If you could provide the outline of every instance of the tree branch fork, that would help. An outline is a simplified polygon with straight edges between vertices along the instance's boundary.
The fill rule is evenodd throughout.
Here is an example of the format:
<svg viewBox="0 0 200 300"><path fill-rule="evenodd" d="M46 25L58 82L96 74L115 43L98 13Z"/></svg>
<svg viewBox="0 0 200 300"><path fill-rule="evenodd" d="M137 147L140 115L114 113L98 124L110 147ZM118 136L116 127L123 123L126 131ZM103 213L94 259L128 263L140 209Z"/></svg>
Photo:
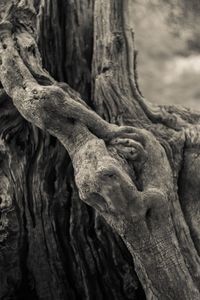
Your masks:
<svg viewBox="0 0 200 300"><path fill-rule="evenodd" d="M92 157L92 152L101 153L101 156L109 158L109 154L104 143L95 137L94 134L108 141L113 147L115 146L119 153L125 158L134 160L138 159L143 163L146 158L146 153L141 142L145 139L143 131L130 127L119 127L108 123L102 119L92 111L77 101L71 98L69 94L61 88L53 81L51 85L45 86L41 86L33 76L26 65L18 52L12 31L12 24L8 21L0 23L1 39L1 46L0 50L1 58L1 81L8 95L12 98L15 105L25 119L42 129L48 131L59 139L70 153L75 166L77 165L76 161L86 162L89 167L87 169L93 179L88 181L87 175L77 173L79 177L90 182L91 187L96 185L100 187L102 178L111 177L118 177L118 186L122 180L130 189L129 194L132 194L131 189L135 190L132 180L127 176L123 177L124 172L115 159L111 158L108 165L106 159L100 163L100 155L96 160L102 166L96 170L94 175L91 171L93 163L91 159L87 160L88 147L91 148L89 157ZM86 183L80 183L77 179L80 195L83 195L84 186ZM96 193L95 190L80 198L90 198L91 194ZM119 206L116 210L121 211ZM113 186L109 182L108 186ZM92 135L90 131L94 131ZM76 158L79 154L79 159ZM80 157L85 157L84 160ZM93 142L97 139L96 143ZM104 144L103 150L102 143ZM136 215L139 215L137 211Z"/></svg>

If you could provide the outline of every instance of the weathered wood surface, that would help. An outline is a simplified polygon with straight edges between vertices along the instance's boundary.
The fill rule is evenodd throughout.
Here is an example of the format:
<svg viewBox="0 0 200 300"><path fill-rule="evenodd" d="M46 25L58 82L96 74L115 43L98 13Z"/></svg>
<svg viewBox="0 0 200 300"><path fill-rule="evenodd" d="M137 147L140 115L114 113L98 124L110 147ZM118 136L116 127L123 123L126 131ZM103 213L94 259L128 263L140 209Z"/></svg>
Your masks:
<svg viewBox="0 0 200 300"><path fill-rule="evenodd" d="M0 98L1 168L0 278L1 282L0 298L4 299L29 297L35 299L145 299L137 275L148 299L200 299L199 216L199 114L183 108L154 106L144 99L138 86L133 32L129 25L131 1L112 0L80 1L49 1L35 1L33 8L30 1L18 1L10 7L10 2L2 2L0 9L1 20L0 27L0 78L2 86Z"/></svg>

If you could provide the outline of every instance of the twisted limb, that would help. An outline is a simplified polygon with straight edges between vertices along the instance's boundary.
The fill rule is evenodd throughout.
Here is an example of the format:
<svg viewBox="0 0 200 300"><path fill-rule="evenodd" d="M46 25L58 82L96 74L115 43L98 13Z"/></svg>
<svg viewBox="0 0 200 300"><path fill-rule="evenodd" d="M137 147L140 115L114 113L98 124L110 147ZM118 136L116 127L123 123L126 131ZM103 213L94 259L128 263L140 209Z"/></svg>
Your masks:
<svg viewBox="0 0 200 300"><path fill-rule="evenodd" d="M115 137L124 135L133 131L132 127L126 126L117 126L109 123L104 120L93 111L86 106L76 93L72 93L71 89L66 84L64 90L42 67L38 49L33 37L28 31L24 32L13 32L14 28L11 22L12 18L6 17L0 24L1 39L0 44L0 55L1 59L0 72L0 79L7 94L12 98L15 105L24 118L43 129L51 131L51 134L57 136L58 134L55 129L55 123L52 119L56 119L56 127L60 129L57 131L62 131L63 123L67 123L70 120L75 120L85 125L92 133L105 140L109 140ZM30 56L27 57L25 51L31 49ZM38 84L40 79L43 84ZM12 8L12 12L16 11Z"/></svg>
<svg viewBox="0 0 200 300"><path fill-rule="evenodd" d="M80 147L73 159L73 164L75 172L75 178L81 199L98 211L106 220L123 238L133 256L138 269L138 273L147 293L148 299L175 299L176 297L182 299L199 299L199 291L195 288L194 281L198 286L200 281L199 275L196 276L188 271L188 266L196 268L198 274L200 266L197 253L193 251L193 258L182 250L182 243L176 235L177 228L174 225L173 217L171 214L173 209L169 200L173 197L173 178L171 169L165 151L153 135L145 130L141 129L135 129L135 133L139 146L134 150L138 153L132 163L141 171L137 182L132 179L130 174L124 171L124 164L110 156L104 145L101 141L96 141L92 140ZM195 267L192 261L195 255L198 262ZM144 160L143 153L148 153ZM194 250L190 240L191 251ZM180 209L176 216L181 214ZM176 284L177 278L180 285Z"/></svg>
<svg viewBox="0 0 200 300"><path fill-rule="evenodd" d="M1 24L1 56L2 60L1 71L1 80L6 91L13 99L16 106L23 116L32 123L56 136L70 153L75 171L75 178L81 199L96 209L112 226L123 238L130 250L134 259L137 272L144 286L148 297L152 299L199 299L199 293L196 289L199 285L199 260L184 222L181 222L181 210L176 205L172 171L163 148L153 135L146 131L128 127L120 127L109 124L98 117L85 106L77 94L70 90L68 86L62 87L42 69L38 56L37 45L33 42L34 38L28 25L24 29L19 25L16 31L12 26L16 20L7 18ZM116 37L115 57L121 57L121 65L117 63L116 66L123 66L123 72L126 68L123 53L125 49L118 38L124 33L118 29ZM113 155L111 146L106 147L104 142L89 131L106 140L110 140L117 152ZM108 72L112 78L114 74L109 70L98 76L99 86L102 82L102 76L106 84ZM124 157L133 163L136 175L133 180L132 171L125 161ZM102 9L112 1L101 1L95 1ZM118 92L113 95L116 101L121 97L120 90L122 86L120 81ZM28 24L25 15L21 13L22 23ZM126 79L122 91L129 91ZM123 74L122 69L117 69L114 75ZM143 106L137 104L138 112L141 112L140 106L145 110ZM109 90L104 93L107 99ZM120 0L114 3L118 7ZM127 93L130 98L133 93ZM144 116L143 120L148 119Z"/></svg>

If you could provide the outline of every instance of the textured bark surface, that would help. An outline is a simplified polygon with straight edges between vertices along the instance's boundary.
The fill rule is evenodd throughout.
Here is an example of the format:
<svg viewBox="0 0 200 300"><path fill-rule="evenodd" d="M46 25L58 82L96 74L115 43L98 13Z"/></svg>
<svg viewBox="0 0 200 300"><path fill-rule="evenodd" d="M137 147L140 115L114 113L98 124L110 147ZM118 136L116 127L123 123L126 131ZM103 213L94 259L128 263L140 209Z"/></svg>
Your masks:
<svg viewBox="0 0 200 300"><path fill-rule="evenodd" d="M0 278L0 299L117 299L136 299L137 294L144 298L143 291L138 281L131 256L119 236L113 232L100 215L87 205L80 201L73 177L73 169L68 155L65 149L55 138L26 122L17 111L11 100L2 89L1 94L0 124L1 136L1 185ZM67 82L80 93L86 101L90 102L92 39L92 29L89 25L92 21L92 2L84 0L85 6L81 8L82 1L68 3L64 1L39 2L36 6L38 25L37 29L40 48L44 65L47 69L57 80ZM77 14L84 26L83 15L86 11L88 6L88 13L85 17L87 29L79 25ZM6 1L1 8L2 16L7 4ZM81 33L77 37L78 30L85 30L83 37Z"/></svg>
<svg viewBox="0 0 200 300"><path fill-rule="evenodd" d="M199 114L184 108L154 106L144 99L138 87L133 29L129 27L131 1L98 0L94 1L35 0L32 7L32 1L17 1L10 5L9 1L3 1L0 6L0 77L1 83L0 108L0 177L0 299L162 299L200 299L199 190Z"/></svg>

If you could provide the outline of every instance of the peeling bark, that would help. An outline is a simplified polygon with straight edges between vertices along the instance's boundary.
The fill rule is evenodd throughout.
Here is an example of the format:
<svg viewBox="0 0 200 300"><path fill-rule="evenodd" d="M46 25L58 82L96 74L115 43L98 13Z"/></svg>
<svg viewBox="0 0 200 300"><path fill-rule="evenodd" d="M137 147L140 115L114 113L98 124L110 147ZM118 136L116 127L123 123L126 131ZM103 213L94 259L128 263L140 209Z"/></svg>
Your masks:
<svg viewBox="0 0 200 300"><path fill-rule="evenodd" d="M131 1L95 0L94 4L90 1L48 1L34 1L34 8L29 1L18 1L12 4L6 3L0 7L1 17L0 30L1 34L0 47L0 78L2 86L0 98L1 166L1 229L0 233L1 285L0 297L7 299L14 297L21 299L29 297L35 299L145 299L139 280L148 299L200 299L199 218L198 189L199 118L198 114L183 108L151 105L142 95L137 83L136 54L134 47L134 34L129 25L130 17L128 13Z"/></svg>

